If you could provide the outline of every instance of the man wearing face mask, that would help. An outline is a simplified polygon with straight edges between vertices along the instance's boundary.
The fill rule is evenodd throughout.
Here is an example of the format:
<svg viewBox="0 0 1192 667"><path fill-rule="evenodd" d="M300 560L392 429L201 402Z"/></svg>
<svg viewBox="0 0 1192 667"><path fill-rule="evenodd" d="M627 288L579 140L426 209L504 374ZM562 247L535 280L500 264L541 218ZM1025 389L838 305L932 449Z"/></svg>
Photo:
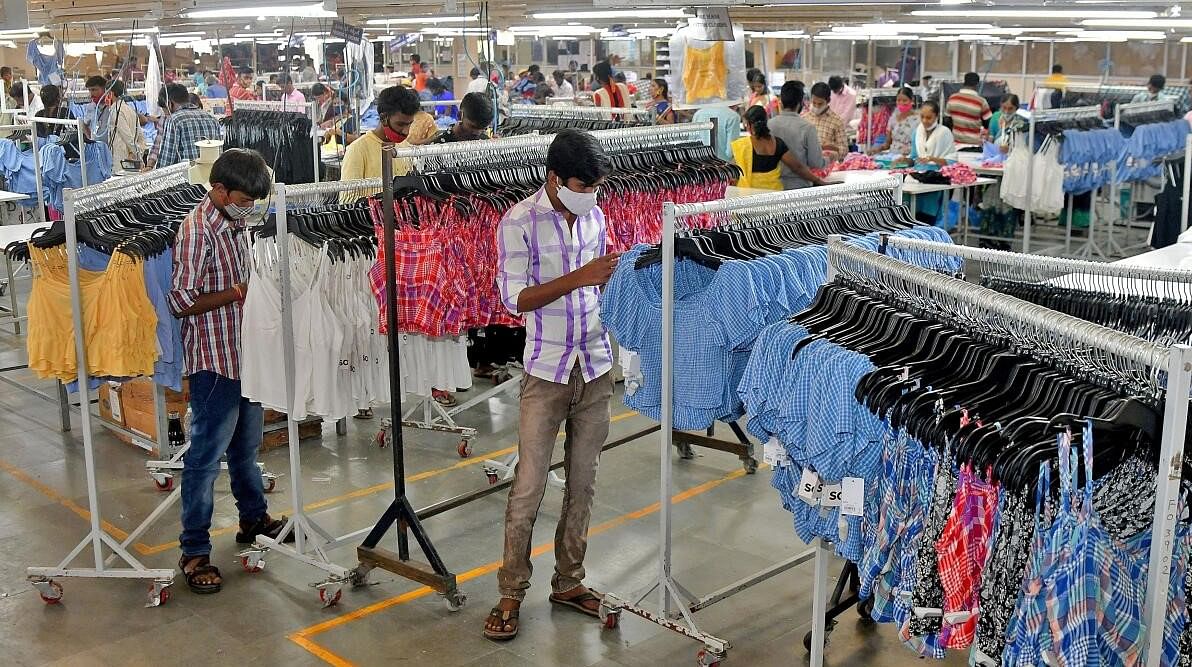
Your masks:
<svg viewBox="0 0 1192 667"><path fill-rule="evenodd" d="M809 110L803 115L815 128L825 157L831 161L840 160L847 152L847 140L843 121L830 107L831 90L828 84L819 81L811 87L811 102Z"/></svg>
<svg viewBox="0 0 1192 667"><path fill-rule="evenodd" d="M213 508L213 484L220 471L220 459L226 454L231 487L239 514L238 544L251 543L259 534L277 538L286 520L270 518L256 458L263 434L263 412L260 403L252 403L241 395L240 366L242 305L248 288L248 236L244 221L253 210L255 200L269 196L272 180L262 156L252 150L228 149L213 163L209 179L211 191L182 222L174 242L173 286L167 297L172 311L181 322L185 370L189 382L191 421L190 447L185 458L181 492L182 520L180 569L193 593L217 593L223 584L219 571L210 561L211 544L209 532Z"/></svg>
<svg viewBox="0 0 1192 667"><path fill-rule="evenodd" d="M348 146L341 164L341 180L380 178L382 174L381 149L384 144L400 144L406 142L416 115L420 113L419 97L412 89L402 86L394 86L382 90L377 97L376 108L380 121L375 129L362 135ZM405 173L401 165L396 165L395 174Z"/></svg>
<svg viewBox="0 0 1192 667"><path fill-rule="evenodd" d="M156 164L157 167L165 167L181 162L194 160L200 154L196 142L205 139L222 139L222 133L218 121L211 115L191 103L190 94L183 85L174 83L166 86L166 92L170 114L164 125L161 148Z"/></svg>
<svg viewBox="0 0 1192 667"><path fill-rule="evenodd" d="M512 313L525 315L527 332L519 425L519 460L506 511L503 565L498 572L500 599L487 618L483 632L488 639L509 640L518 634L520 608L531 578L531 536L546 484L557 433L566 421L565 454L566 478L563 503L555 540L556 565L549 602L597 618L601 597L584 586L584 558L599 455L609 430L613 385L610 341L600 321L599 294L617 266L618 254L606 252L606 224L596 194L613 167L598 141L586 132L568 128L556 134L548 151L546 185L507 211L498 228L498 284L504 306Z"/></svg>

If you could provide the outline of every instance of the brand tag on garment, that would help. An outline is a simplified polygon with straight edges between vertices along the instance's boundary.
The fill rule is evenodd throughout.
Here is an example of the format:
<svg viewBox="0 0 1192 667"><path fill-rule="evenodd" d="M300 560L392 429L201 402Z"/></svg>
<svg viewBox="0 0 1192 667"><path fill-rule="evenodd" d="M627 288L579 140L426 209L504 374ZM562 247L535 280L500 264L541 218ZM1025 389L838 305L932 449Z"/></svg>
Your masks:
<svg viewBox="0 0 1192 667"><path fill-rule="evenodd" d="M764 444L763 453L763 460L766 464L776 468L788 465L790 461L785 449L776 437L772 437Z"/></svg>
<svg viewBox="0 0 1192 667"><path fill-rule="evenodd" d="M842 485L838 483L823 486L821 498L821 506L828 508L841 506L842 492Z"/></svg>
<svg viewBox="0 0 1192 667"><path fill-rule="evenodd" d="M119 384L115 383L109 382L108 387L109 407L113 420L119 422L123 422L122 413L121 396L119 392Z"/></svg>
<svg viewBox="0 0 1192 667"><path fill-rule="evenodd" d="M628 376L635 376L640 374L640 356L635 352L622 347L619 350L619 359L623 375Z"/></svg>
<svg viewBox="0 0 1192 667"><path fill-rule="evenodd" d="M853 516L863 516L864 512L864 478L846 477L841 482L842 491L840 507L842 515Z"/></svg>
<svg viewBox="0 0 1192 667"><path fill-rule="evenodd" d="M909 379L909 367L903 367L900 376L900 381L905 381Z"/></svg>
<svg viewBox="0 0 1192 667"><path fill-rule="evenodd" d="M817 473L809 468L804 468L797 492L799 498L812 505L817 505L823 489L823 484Z"/></svg>

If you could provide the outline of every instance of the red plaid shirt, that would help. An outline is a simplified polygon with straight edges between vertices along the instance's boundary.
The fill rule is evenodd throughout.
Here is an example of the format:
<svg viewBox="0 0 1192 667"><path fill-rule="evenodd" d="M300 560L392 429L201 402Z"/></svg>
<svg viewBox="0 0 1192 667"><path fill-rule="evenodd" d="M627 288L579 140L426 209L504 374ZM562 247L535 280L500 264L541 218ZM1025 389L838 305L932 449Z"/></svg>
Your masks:
<svg viewBox="0 0 1192 667"><path fill-rule="evenodd" d="M233 109L235 105L235 101L242 100L256 100L257 98L256 94L252 91L244 88L238 80L228 89L230 99L231 97Z"/></svg>
<svg viewBox="0 0 1192 667"><path fill-rule="evenodd" d="M248 244L243 223L227 220L208 198L203 199L183 221L175 238L173 264L173 287L168 296L172 312L178 313L193 306L200 295L227 290L247 279ZM201 314L182 318L182 333L186 374L209 370L231 379L239 379L242 303L238 301Z"/></svg>

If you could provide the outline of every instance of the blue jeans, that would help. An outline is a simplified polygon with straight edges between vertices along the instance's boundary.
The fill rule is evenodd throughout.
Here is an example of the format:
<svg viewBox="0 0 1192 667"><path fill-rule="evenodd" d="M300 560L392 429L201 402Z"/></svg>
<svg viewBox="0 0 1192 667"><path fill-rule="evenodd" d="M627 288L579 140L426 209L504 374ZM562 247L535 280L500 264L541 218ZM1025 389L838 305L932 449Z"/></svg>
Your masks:
<svg viewBox="0 0 1192 667"><path fill-rule="evenodd" d="M210 371L200 371L189 376L190 405L192 415L189 450L185 453L181 493L183 530L180 537L183 556L206 556L212 551L209 532L213 510L214 481L219 475L221 458L226 455L232 491L242 522L254 522L265 514L267 507L257 456L263 433L263 409L259 403L253 403L241 396L241 383Z"/></svg>

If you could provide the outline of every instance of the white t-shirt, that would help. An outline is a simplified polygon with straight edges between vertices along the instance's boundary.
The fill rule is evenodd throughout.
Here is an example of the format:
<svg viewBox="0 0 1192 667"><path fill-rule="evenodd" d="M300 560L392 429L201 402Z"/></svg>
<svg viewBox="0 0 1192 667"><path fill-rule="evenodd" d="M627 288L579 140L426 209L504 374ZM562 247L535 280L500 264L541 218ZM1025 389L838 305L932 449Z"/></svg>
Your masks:
<svg viewBox="0 0 1192 667"><path fill-rule="evenodd" d="M467 93L484 93L487 91L489 83L484 76L479 76L470 81L467 87Z"/></svg>

